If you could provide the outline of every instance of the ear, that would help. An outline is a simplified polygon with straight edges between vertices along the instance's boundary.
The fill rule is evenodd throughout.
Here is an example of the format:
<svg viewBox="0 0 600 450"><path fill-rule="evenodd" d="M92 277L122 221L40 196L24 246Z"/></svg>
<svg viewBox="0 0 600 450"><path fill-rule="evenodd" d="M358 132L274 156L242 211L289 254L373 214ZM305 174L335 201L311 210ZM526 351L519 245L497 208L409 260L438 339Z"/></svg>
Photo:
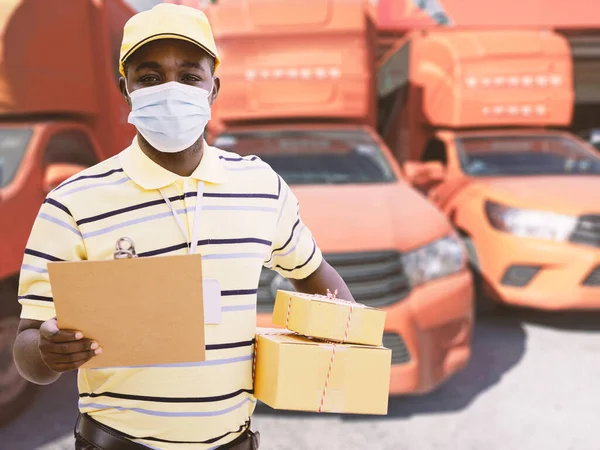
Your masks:
<svg viewBox="0 0 600 450"><path fill-rule="evenodd" d="M119 82L119 87L122 95L126 101L129 106L131 107L131 101L129 96L127 92L127 84L126 86L127 81L124 77L120 77Z"/></svg>
<svg viewBox="0 0 600 450"><path fill-rule="evenodd" d="M220 80L218 77L214 77L213 80L214 85L210 98L210 104L212 105L217 98L220 90Z"/></svg>

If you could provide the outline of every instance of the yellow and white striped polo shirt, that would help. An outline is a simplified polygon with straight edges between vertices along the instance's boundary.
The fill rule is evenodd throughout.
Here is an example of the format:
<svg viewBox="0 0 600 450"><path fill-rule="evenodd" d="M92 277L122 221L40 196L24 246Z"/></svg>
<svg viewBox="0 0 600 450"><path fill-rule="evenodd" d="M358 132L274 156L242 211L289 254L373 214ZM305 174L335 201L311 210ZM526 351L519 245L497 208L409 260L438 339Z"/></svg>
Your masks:
<svg viewBox="0 0 600 450"><path fill-rule="evenodd" d="M81 411L150 447L164 449L210 449L231 441L239 435L255 408L252 386L253 339L256 327L256 298L260 272L264 265L289 278L305 278L319 267L322 255L309 230L301 221L297 200L286 183L268 165L255 156L242 157L205 145L202 161L190 177L182 177L167 171L148 158L135 141L121 153L71 178L49 194L36 219L25 253L20 279L19 300L22 306L22 318L46 321L55 315L47 269L48 261L103 260L112 258L116 240L123 236L133 238L139 257L185 254L188 246L170 210L158 190L163 191L186 226L189 237L194 218L198 180L205 182L199 231L198 252L202 254L204 277L219 280L222 292L222 319L219 325L206 325L207 360L203 363L99 369L80 369L78 380Z"/></svg>

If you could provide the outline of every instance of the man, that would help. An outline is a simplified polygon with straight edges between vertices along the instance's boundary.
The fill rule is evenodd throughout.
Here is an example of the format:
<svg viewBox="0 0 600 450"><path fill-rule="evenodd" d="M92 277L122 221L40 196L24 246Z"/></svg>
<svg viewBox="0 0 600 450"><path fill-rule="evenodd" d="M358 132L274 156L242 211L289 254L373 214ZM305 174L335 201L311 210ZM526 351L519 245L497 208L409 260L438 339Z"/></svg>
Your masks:
<svg viewBox="0 0 600 450"><path fill-rule="evenodd" d="M256 401L252 394L252 362L258 280L263 264L290 278L296 290L311 293L337 289L341 298L353 299L342 279L324 260L312 236L299 217L297 200L286 184L270 167L255 157L241 157L206 145L202 136L221 85L214 72L221 63L206 15L193 8L164 4L134 16L125 26L121 55L121 90L131 109L129 120L139 130L133 144L118 155L68 180L48 195L36 220L25 253L20 282L21 323L14 356L22 376L37 384L50 384L65 372L74 370L103 350L101 342L92 342L76 330L58 330L47 271L47 262L61 260L103 260L112 258L116 240L125 235L133 240L139 257L182 254L193 250L203 255L203 275L221 284L222 321L217 325L206 325L207 362L172 366L130 367L79 370L80 416L76 429L77 449L119 449L152 448L169 449L258 448L258 436L250 431L250 420Z"/></svg>

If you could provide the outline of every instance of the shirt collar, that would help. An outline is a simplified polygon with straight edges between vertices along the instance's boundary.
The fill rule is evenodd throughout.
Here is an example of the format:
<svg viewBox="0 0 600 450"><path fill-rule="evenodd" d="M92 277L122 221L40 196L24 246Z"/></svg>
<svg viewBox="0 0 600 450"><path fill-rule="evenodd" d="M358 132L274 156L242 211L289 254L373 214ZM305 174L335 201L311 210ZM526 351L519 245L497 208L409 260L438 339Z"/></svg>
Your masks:
<svg viewBox="0 0 600 450"><path fill-rule="evenodd" d="M149 190L160 189L170 185L179 180L182 180L186 178L171 172L161 166L150 159L140 148L136 136L131 145L122 152L119 156L120 161L125 172L134 182L144 189ZM217 184L225 182L227 173L219 157L217 149L204 142L202 159L199 165L189 177L201 181Z"/></svg>

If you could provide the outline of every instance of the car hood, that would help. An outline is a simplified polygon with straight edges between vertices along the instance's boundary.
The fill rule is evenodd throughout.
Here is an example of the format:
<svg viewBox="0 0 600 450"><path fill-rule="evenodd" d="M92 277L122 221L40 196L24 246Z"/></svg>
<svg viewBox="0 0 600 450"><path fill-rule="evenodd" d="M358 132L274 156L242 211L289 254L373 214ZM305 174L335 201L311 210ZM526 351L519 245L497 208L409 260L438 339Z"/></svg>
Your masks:
<svg viewBox="0 0 600 450"><path fill-rule="evenodd" d="M300 213L303 221L309 227L322 251L328 253L354 252L376 250L389 250L408 251L426 244L451 232L450 224L441 212L416 191L403 182L386 184L370 185L290 186L300 203Z"/></svg>
<svg viewBox="0 0 600 450"><path fill-rule="evenodd" d="M489 197L492 200L506 203L511 206L533 209L541 209L560 213L576 215L589 213L600 212L599 194L600 190L600 176L541 176L537 177L501 178L488 179L479 183L490 188Z"/></svg>

